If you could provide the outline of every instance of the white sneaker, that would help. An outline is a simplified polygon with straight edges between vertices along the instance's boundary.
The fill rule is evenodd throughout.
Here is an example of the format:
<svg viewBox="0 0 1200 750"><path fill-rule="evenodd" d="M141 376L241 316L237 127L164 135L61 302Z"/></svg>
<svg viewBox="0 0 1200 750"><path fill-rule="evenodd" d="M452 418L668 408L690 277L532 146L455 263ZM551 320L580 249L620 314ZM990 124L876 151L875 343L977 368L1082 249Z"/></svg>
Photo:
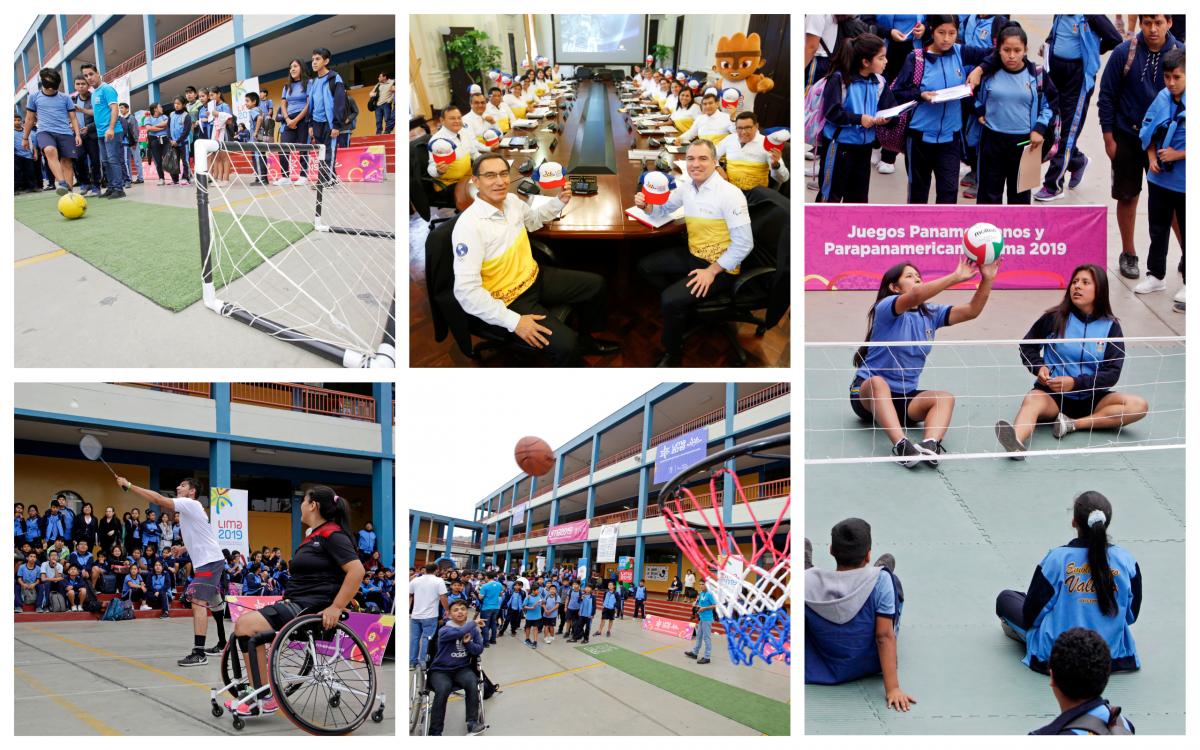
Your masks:
<svg viewBox="0 0 1200 750"><path fill-rule="evenodd" d="M1134 288L1133 291L1138 294L1144 294L1164 291L1166 287L1165 281L1147 274Z"/></svg>
<svg viewBox="0 0 1200 750"><path fill-rule="evenodd" d="M1185 294L1186 288L1185 286L1181 286L1178 292L1173 297L1174 302L1179 303L1185 303Z"/></svg>
<svg viewBox="0 0 1200 750"><path fill-rule="evenodd" d="M880 161L877 166L878 173L883 174L891 174L895 172L895 165Z"/></svg>
<svg viewBox="0 0 1200 750"><path fill-rule="evenodd" d="M292 181L292 186L302 186L307 184L307 178L297 178Z"/></svg>
<svg viewBox="0 0 1200 750"><path fill-rule="evenodd" d="M276 186L287 186L292 184L292 179L285 177L279 177L271 183Z"/></svg>
<svg viewBox="0 0 1200 750"><path fill-rule="evenodd" d="M144 604L139 607L139 610L143 611L147 611L151 609L152 608L147 605Z"/></svg>

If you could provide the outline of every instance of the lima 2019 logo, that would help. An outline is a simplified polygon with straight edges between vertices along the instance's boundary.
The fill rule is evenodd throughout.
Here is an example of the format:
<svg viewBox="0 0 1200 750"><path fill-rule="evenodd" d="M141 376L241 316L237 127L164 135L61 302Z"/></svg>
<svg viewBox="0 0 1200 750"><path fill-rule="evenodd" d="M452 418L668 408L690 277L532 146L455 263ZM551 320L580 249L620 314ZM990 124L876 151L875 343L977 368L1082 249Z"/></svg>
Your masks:
<svg viewBox="0 0 1200 750"><path fill-rule="evenodd" d="M212 492L210 500L212 509L215 514L220 514L223 509L232 508L234 503L230 496L230 492L229 488L212 488Z"/></svg>

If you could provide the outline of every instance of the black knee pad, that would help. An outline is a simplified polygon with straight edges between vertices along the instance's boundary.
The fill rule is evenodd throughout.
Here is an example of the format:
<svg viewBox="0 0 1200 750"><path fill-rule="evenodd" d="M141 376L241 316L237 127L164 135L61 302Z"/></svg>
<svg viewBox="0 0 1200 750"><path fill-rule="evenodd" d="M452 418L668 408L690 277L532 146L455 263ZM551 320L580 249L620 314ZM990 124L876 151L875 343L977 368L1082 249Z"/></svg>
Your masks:
<svg viewBox="0 0 1200 750"><path fill-rule="evenodd" d="M245 635L237 635L236 638L240 649L245 653L249 652L251 636Z"/></svg>

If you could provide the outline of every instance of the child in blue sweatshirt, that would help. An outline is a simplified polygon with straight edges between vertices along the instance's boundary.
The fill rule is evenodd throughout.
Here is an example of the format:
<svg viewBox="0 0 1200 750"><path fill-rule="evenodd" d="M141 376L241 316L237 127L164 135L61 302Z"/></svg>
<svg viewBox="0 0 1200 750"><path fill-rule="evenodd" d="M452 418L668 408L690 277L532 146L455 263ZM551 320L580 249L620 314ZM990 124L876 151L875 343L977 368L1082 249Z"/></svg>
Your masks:
<svg viewBox="0 0 1200 750"><path fill-rule="evenodd" d="M894 106L895 102L891 90L884 85L883 71L888 59L883 40L871 34L864 34L842 46L832 62L833 69L826 82L822 98L825 125L822 131L823 146L818 178L818 202L868 203L872 151L877 143L875 126L885 123L887 119L875 117L878 111Z"/></svg>
<svg viewBox="0 0 1200 750"><path fill-rule="evenodd" d="M1162 60L1164 87L1156 96L1147 111L1139 131L1142 148L1146 150L1149 169L1147 180L1149 196L1148 209L1150 243L1146 278L1133 288L1135 292L1146 293L1165 290L1166 259L1173 218L1178 222L1180 247L1184 247L1185 212L1186 134L1185 52L1181 46L1165 52ZM1174 298L1176 312L1185 312L1185 287L1183 283ZM1185 273L1185 251L1177 265L1181 276Z"/></svg>
<svg viewBox="0 0 1200 750"><path fill-rule="evenodd" d="M473 657L478 657L484 651L484 643L480 630L482 620L467 621L467 604L460 600L449 604L449 620L438 630L436 652L429 669L428 682L434 693L430 719L430 736L440 736L444 728L446 705L451 693L459 689L463 690L466 706L466 718L469 734L476 735L482 732L484 726L478 722L479 702L478 678L471 664Z"/></svg>
<svg viewBox="0 0 1200 750"><path fill-rule="evenodd" d="M584 587L581 598L574 628L568 641L572 643L581 641L585 643L589 643L591 622L595 611L595 599L592 587L589 585Z"/></svg>

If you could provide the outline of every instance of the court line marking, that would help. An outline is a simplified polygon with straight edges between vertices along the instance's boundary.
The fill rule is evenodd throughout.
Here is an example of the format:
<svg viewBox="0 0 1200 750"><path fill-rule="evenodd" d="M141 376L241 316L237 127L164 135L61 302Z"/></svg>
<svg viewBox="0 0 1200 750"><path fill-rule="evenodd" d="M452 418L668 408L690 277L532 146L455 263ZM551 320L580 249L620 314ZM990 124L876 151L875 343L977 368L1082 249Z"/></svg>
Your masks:
<svg viewBox="0 0 1200 750"><path fill-rule="evenodd" d="M68 254L67 250L60 248L58 249L38 254L27 258L16 260L14 264L14 268L21 268L41 262L63 256Z"/></svg>
<svg viewBox="0 0 1200 750"><path fill-rule="evenodd" d="M155 667L139 660L124 656L120 654L88 645L61 635L44 630L37 626L32 626L28 629L36 634L52 638L67 644L90 652L98 655L110 658L161 676L167 677L178 682L201 689L207 693L212 687Z"/></svg>
<svg viewBox="0 0 1200 750"><path fill-rule="evenodd" d="M18 667L14 667L15 675L36 690L49 698L62 708L103 736L123 736L123 733L108 725L92 714L70 702L66 700L59 694L52 691L39 680Z"/></svg>

